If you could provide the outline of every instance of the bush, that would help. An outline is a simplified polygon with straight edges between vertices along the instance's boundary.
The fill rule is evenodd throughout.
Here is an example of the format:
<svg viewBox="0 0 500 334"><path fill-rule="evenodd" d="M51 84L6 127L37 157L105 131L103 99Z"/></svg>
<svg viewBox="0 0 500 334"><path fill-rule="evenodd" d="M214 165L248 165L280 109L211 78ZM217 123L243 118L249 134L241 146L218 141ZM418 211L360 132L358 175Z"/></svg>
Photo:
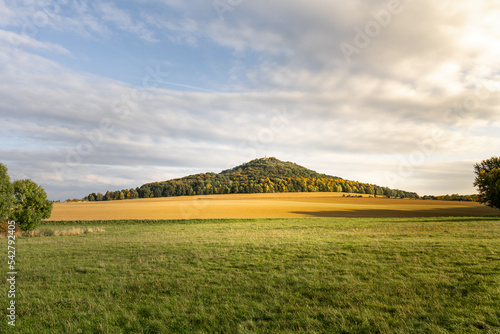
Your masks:
<svg viewBox="0 0 500 334"><path fill-rule="evenodd" d="M6 238L10 235L12 235L8 232L10 231L8 221L6 220L1 222L0 223L0 238ZM17 237L21 236L23 233L23 231L21 230L17 224L15 226L14 235Z"/></svg>

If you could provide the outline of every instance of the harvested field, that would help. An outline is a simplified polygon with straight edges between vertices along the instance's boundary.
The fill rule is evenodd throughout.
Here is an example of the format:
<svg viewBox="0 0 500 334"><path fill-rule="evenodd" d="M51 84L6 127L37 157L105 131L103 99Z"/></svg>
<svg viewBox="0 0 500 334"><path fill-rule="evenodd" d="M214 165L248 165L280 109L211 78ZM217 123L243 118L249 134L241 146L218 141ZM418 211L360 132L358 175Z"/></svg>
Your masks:
<svg viewBox="0 0 500 334"><path fill-rule="evenodd" d="M277 193L273 194L237 194L181 197L159 198L101 202L55 203L50 220L56 221L71 220L106 220L129 219L201 219L224 218L293 218L316 217L420 217L443 216L485 216L498 215L500 211L472 202L462 202L396 199L364 197L342 197L343 193Z"/></svg>

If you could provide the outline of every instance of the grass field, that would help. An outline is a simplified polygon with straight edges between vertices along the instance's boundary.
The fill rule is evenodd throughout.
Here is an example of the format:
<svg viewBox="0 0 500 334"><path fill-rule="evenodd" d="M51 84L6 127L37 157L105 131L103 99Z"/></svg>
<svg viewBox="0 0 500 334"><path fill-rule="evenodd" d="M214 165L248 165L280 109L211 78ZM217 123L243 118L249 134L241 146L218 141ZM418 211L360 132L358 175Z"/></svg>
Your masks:
<svg viewBox="0 0 500 334"><path fill-rule="evenodd" d="M456 216L479 216L498 215L500 211L472 202L461 202L376 198L365 197L361 198L343 197L344 193L276 193L274 194L238 194L203 196L161 198L101 202L56 203L50 219L55 221L68 220L103 220L126 219L203 219L226 218L293 218L316 217L407 217Z"/></svg>
<svg viewBox="0 0 500 334"><path fill-rule="evenodd" d="M44 228L103 227L105 232L66 236L21 238L17 240L17 333L374 333L500 333L500 217L451 218L350 218L154 221L48 222ZM0 333L13 333L3 315L0 325ZM7 300L2 298L2 312L6 312ZM2 280L2 292L7 290L6 280ZM8 271L4 260L1 267L4 274ZM6 254L6 238L0 241Z"/></svg>

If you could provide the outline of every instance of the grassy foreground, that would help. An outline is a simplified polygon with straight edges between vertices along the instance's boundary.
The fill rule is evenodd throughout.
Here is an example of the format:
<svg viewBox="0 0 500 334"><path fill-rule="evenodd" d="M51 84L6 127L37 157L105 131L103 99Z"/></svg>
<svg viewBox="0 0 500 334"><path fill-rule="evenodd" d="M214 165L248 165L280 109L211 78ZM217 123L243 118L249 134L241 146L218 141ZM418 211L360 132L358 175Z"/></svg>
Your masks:
<svg viewBox="0 0 500 334"><path fill-rule="evenodd" d="M469 218L300 219L248 220L130 221L67 223L52 223L45 227L102 226L106 232L66 236L20 238L16 240L17 292L17 318L15 330L6 324L7 286L5 278L1 284L3 293L0 332L43 333L393 333L500 333L500 218ZM2 238L2 274L7 274L7 240Z"/></svg>

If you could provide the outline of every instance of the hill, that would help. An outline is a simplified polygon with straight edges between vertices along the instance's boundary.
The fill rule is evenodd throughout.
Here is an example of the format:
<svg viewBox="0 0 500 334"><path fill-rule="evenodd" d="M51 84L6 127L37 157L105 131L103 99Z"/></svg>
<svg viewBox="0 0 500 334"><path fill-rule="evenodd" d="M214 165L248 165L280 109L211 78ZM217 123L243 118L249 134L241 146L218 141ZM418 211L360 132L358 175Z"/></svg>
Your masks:
<svg viewBox="0 0 500 334"><path fill-rule="evenodd" d="M272 157L270 158L266 158L256 159L236 167L221 172L220 174L231 178L240 175L245 175L249 178L256 179L270 177L285 177L296 178L300 177L309 178L313 178L332 177L324 174L321 174L291 162L284 162Z"/></svg>
<svg viewBox="0 0 500 334"><path fill-rule="evenodd" d="M85 199L91 201L162 197L221 194L244 193L306 192L337 192L354 193L403 198L419 198L416 193L383 187L376 185L346 180L336 176L321 174L291 162L284 162L274 158L256 159L231 169L225 170L220 173L205 173L187 176L182 178L159 182L148 183L134 189L124 189L120 191L108 191L105 195L93 193L88 195Z"/></svg>

